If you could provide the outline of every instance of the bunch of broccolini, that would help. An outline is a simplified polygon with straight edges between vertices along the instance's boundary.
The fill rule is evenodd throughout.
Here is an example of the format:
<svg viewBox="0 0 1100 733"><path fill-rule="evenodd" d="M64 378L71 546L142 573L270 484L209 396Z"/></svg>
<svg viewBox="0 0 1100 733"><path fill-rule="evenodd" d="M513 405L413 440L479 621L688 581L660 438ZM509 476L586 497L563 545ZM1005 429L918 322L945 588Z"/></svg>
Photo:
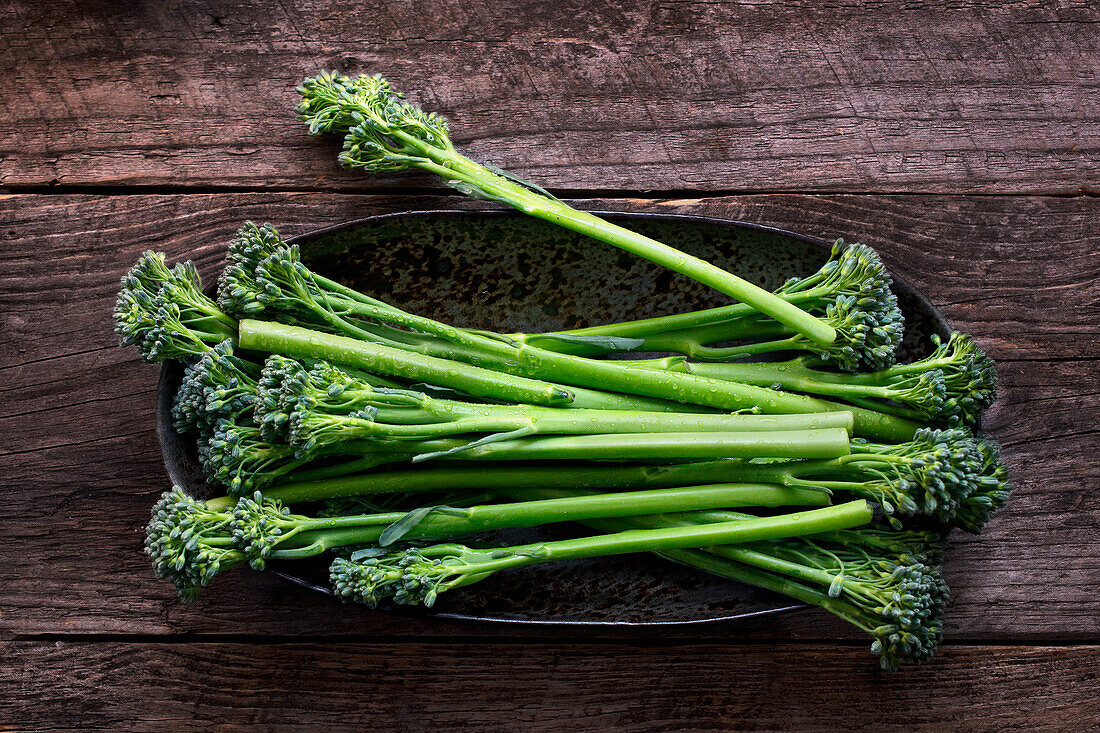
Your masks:
<svg viewBox="0 0 1100 733"><path fill-rule="evenodd" d="M817 605L867 632L884 667L930 658L939 642L948 592L940 568L946 534L952 527L978 533L1011 489L996 443L973 432L997 393L993 362L963 333L934 341L931 355L909 364L894 363L904 324L885 266L870 248L838 242L825 266L768 292L724 270L563 203L539 188L462 156L451 144L445 119L410 105L379 76L351 78L326 73L302 83L298 111L312 132L343 135L342 164L370 172L425 169L467 195L498 201L643 257L719 290L739 302L716 308L568 331L524 334L474 330L411 313L317 273L270 225L245 224L230 244L215 298L206 294L191 262L167 267L163 255L147 252L123 279L115 313L118 334L148 361L179 360L185 369L171 413L175 430L193 438L207 482L226 495L204 501L175 486L155 503L145 545L158 576L171 581L183 599L192 599L223 570L332 555L332 589L340 599L367 604L422 604L508 569L561 560L643 552ZM587 528L581 537L502 547L486 540L485 531L577 521Z"/></svg>

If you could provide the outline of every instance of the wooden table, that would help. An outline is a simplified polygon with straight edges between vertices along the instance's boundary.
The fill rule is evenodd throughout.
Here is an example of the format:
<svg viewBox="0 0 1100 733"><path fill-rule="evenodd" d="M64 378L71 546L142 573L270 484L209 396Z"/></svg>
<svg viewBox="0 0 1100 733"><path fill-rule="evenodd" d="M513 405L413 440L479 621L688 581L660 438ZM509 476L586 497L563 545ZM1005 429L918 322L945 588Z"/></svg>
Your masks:
<svg viewBox="0 0 1100 733"><path fill-rule="evenodd" d="M144 2L2 0L0 4L0 238L0 485L0 727L15 729L165 729L255 725L273 729L365 723L378 730L591 730L828 729L858 725L903 729L1095 728L1100 718L1100 285L1100 11L1087 3L1023 4L984 10L976 3L722 3L669 0L648 4L532 1L359 3L219 0ZM548 186L582 207L709 214L868 243L997 359L1003 393L984 424L1003 445L1018 490L982 537L955 536L946 571L954 591L945 646L932 664L879 673L865 640L819 611L804 611L754 622L663 630L553 630L396 618L326 601L266 575L240 573L187 606L154 577L140 549L148 508L166 484L151 413L157 371L116 346L110 315L119 277L146 247L194 260L213 277L228 237L244 219L272 221L288 235L369 214L456 204L434 181L418 176L366 178L337 169L333 145L310 138L291 113L294 82L323 68L384 74L425 106L448 114L460 149Z"/></svg>

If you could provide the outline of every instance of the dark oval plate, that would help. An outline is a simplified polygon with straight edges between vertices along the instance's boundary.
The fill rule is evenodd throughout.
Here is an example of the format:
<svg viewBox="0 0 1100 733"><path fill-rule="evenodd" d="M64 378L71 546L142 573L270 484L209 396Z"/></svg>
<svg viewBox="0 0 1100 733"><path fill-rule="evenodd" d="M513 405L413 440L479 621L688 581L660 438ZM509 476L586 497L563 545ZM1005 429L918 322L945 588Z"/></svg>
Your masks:
<svg viewBox="0 0 1100 733"><path fill-rule="evenodd" d="M403 308L447 322L502 331L550 331L716 306L728 301L711 289L612 247L512 211L443 211L400 213L370 217L292 238L315 270ZM539 565L500 574L479 583L475 590L445 594L430 613L448 618L541 624L655 625L701 623L743 618L799 608L786 598L638 555L599 560ZM831 242L751 223L681 215L598 212L605 217L716 264L772 290L790 276L810 274L827 260ZM204 482L193 443L173 430L169 410L183 370L171 361L162 368L157 397L158 434L170 480L201 497L218 493ZM894 288L905 316L906 330L900 358L910 360L928 354L930 334L948 335L948 324L926 298L895 277ZM289 581L325 593L325 562L284 565L275 571ZM502 532L499 537L510 544L571 536L566 526Z"/></svg>

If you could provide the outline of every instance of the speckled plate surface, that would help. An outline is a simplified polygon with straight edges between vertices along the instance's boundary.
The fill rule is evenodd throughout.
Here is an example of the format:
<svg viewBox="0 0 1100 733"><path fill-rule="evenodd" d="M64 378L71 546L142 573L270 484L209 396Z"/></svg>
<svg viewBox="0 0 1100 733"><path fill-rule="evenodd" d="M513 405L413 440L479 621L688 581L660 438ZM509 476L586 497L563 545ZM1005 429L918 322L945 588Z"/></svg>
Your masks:
<svg viewBox="0 0 1100 733"><path fill-rule="evenodd" d="M501 331L551 331L716 306L726 302L715 291L609 246L510 211L427 211L375 216L293 238L315 270L410 311L452 323ZM443 595L430 613L451 618L537 624L579 624L648 625L703 623L779 612L799 607L782 597L645 557L624 557L541 565L502 573L478 584L476 589ZM607 218L710 261L772 290L790 276L810 274L828 259L829 242L755 224L692 216L598 212ZM194 444L174 432L168 412L182 373L177 364L169 363L162 369L157 398L158 432L170 480L201 497L215 494L203 481ZM907 361L926 354L931 333L948 334L948 325L927 299L897 279L894 287L907 323L900 358ZM274 567L285 579L324 592L325 561ZM575 535L565 526L501 532L498 538L510 544Z"/></svg>

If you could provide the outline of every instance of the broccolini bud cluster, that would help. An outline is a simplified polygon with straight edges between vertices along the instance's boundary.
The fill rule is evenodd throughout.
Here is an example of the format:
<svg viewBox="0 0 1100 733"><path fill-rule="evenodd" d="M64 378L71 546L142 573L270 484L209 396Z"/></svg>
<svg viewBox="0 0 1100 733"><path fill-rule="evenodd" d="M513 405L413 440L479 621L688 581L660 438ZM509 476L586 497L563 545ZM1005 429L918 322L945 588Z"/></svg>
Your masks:
<svg viewBox="0 0 1100 733"><path fill-rule="evenodd" d="M448 579L460 572L462 566L452 559L437 557L425 557L418 549L407 550L356 561L336 557L330 568L330 582L335 595L345 602L357 602L374 609L381 602L389 600L401 605L417 605L432 606Z"/></svg>
<svg viewBox="0 0 1100 733"><path fill-rule="evenodd" d="M303 99L297 108L300 120L308 122L311 134L331 132L346 134L344 149L338 160L347 167L364 169L371 172L400 171L416 165L430 162L430 149L452 150L446 119L434 113L427 113L403 100L403 95L392 90L388 81L379 75L361 75L353 80L330 71L304 81L297 90Z"/></svg>
<svg viewBox="0 0 1100 733"><path fill-rule="evenodd" d="M310 371L297 360L275 354L268 357L263 366L257 388L255 418L259 425L261 436L268 441L284 441L288 440L289 417L296 408L299 395L297 383L310 378Z"/></svg>
<svg viewBox="0 0 1100 733"><path fill-rule="evenodd" d="M235 543L254 569L263 570L269 557L276 546L296 533L293 522L286 521L291 515L290 511L277 501L264 498L260 492L256 492L250 497L241 497L232 511L232 535Z"/></svg>
<svg viewBox="0 0 1100 733"><path fill-rule="evenodd" d="M268 485L280 476L286 474L305 463L308 459L296 457L294 448L284 443L265 440L257 426L223 418L216 423L210 437L199 444L199 458L208 479L226 487L229 494L235 496L247 495Z"/></svg>
<svg viewBox="0 0 1100 733"><path fill-rule="evenodd" d="M1008 476L1007 468L1001 458L999 445L994 441L983 437L977 437L974 442L980 457L980 471L975 481L975 488L960 503L955 513L954 525L978 535L992 514L1006 503L1012 489Z"/></svg>
<svg viewBox="0 0 1100 733"><path fill-rule="evenodd" d="M997 379L993 360L978 347L969 336L958 332L952 332L946 343L934 334L932 338L936 346L934 354L907 367L923 364L933 365L943 373L946 390L945 401L940 413L948 419L951 426L976 424L982 412L994 402L997 394Z"/></svg>
<svg viewBox="0 0 1100 733"><path fill-rule="evenodd" d="M886 389L885 398L916 410L928 419L935 419L943 414L947 396L947 389L943 374L939 369L931 369L896 381Z"/></svg>
<svg viewBox="0 0 1100 733"><path fill-rule="evenodd" d="M918 562L897 565L880 560L874 569L866 574L874 576L860 582L860 592L866 594L868 608L884 621L871 631L876 640L872 643L872 652L877 655L883 668L891 671L896 670L902 661L925 662L933 656L942 638L942 614L949 598L949 591L938 566L929 566Z"/></svg>
<svg viewBox="0 0 1100 733"><path fill-rule="evenodd" d="M155 362L171 359L191 360L203 354L215 344L236 336L236 322L223 313L214 302L203 294L199 276L192 262L180 263L170 269L166 266L163 254L145 251L134 266L122 279L114 313L116 332L121 336L122 346L135 345L145 361Z"/></svg>
<svg viewBox="0 0 1100 733"><path fill-rule="evenodd" d="M165 492L152 510L152 516L146 530L145 552L152 558L157 577L171 581L183 600L193 600L200 592L219 572L244 562L245 556L234 547L229 534L232 517L229 513L208 510L204 502L196 500L177 486Z"/></svg>
<svg viewBox="0 0 1100 733"><path fill-rule="evenodd" d="M950 595L939 564L943 546L942 538L932 532L893 532L871 531L865 540L859 532L846 532L847 542L837 545L829 542L819 558L826 572L834 577L828 591L830 596L850 601L868 616L873 638L872 652L879 657L884 669L895 670L900 661L922 662L930 658L937 648L942 637L942 616ZM806 544L814 544L814 537L809 537Z"/></svg>
<svg viewBox="0 0 1100 733"><path fill-rule="evenodd" d="M258 271L267 259L276 255L285 245L276 230L269 225L259 227L250 222L239 230L230 244L227 256L228 264L218 280L218 303L226 312L241 318L260 316L269 308L280 305L294 312L302 307L301 303L281 296L278 288L258 278Z"/></svg>
<svg viewBox="0 0 1100 733"><path fill-rule="evenodd" d="M856 464L869 477L856 492L878 502L888 514L899 512L905 516L920 515L933 517L946 525L950 525L961 502L974 491L981 471L981 458L976 444L969 432L963 429L937 429L921 428L910 442L898 445L881 445L853 439L853 455L840 460Z"/></svg>
<svg viewBox="0 0 1100 733"><path fill-rule="evenodd" d="M891 280L880 258L871 248L857 244L841 249L844 241L838 240L833 251L833 257L817 272L807 278L792 278L776 291L780 295L821 294L803 305L808 312L822 314L825 320L837 330L837 338L832 344L822 347L805 340L804 347L826 362L846 371L879 370L892 365L903 331L903 318L891 288Z"/></svg>
<svg viewBox="0 0 1100 733"><path fill-rule="evenodd" d="M219 279L218 302L226 312L241 318L267 318L320 330L350 335L366 335L361 322L355 323L345 318L349 301L345 295L330 292L320 285L316 277L302 261L298 245L286 245L272 226L259 227L250 223L241 229L231 245L228 265Z"/></svg>
<svg viewBox="0 0 1100 733"><path fill-rule="evenodd" d="M194 363L187 367L172 409L174 425L179 432L190 432L211 433L220 420L235 420L243 417L254 408L257 396L256 365L235 355L233 342L227 339L206 352Z"/></svg>

